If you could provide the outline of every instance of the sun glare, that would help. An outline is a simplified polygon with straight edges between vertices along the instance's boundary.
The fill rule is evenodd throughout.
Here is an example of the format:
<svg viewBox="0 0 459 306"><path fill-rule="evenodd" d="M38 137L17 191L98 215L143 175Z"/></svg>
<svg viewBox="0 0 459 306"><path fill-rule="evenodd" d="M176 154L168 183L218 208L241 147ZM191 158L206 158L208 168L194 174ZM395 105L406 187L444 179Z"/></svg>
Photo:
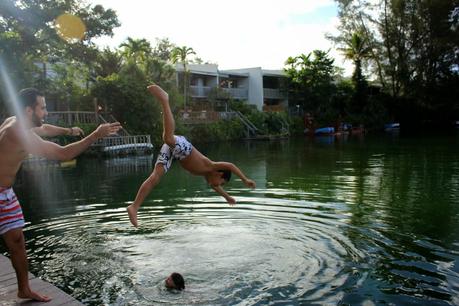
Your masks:
<svg viewBox="0 0 459 306"><path fill-rule="evenodd" d="M20 108L18 100L17 91L12 82L8 74L8 70L6 64L0 56L0 82L4 90L2 91L3 99L8 109L9 113L16 116L16 118L22 119L23 113ZM19 124L23 124L24 120L19 120ZM24 130L26 128L23 126Z"/></svg>
<svg viewBox="0 0 459 306"><path fill-rule="evenodd" d="M59 36L64 40L70 43L75 43L80 41L84 38L86 27L82 20L78 17L67 13L59 16L55 19L56 30Z"/></svg>

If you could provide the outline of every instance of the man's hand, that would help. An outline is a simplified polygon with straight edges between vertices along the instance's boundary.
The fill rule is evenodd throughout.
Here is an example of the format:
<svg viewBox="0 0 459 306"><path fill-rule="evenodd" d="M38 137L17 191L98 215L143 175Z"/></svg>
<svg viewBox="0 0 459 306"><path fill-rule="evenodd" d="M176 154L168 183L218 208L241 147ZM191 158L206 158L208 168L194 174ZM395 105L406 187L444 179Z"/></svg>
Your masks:
<svg viewBox="0 0 459 306"><path fill-rule="evenodd" d="M248 179L244 181L244 183L247 187L254 188L256 187L256 183L252 180Z"/></svg>
<svg viewBox="0 0 459 306"><path fill-rule="evenodd" d="M96 134L98 138L102 138L107 136L116 134L122 127L121 126L119 122L114 122L116 123L107 123L99 125L97 129L96 130Z"/></svg>

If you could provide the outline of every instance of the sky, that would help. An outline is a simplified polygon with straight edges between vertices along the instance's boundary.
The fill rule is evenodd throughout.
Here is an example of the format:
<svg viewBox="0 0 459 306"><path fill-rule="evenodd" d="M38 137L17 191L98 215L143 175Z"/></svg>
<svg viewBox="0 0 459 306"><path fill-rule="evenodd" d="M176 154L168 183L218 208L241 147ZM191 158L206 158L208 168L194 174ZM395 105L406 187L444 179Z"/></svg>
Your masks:
<svg viewBox="0 0 459 306"><path fill-rule="evenodd" d="M254 67L261 67L265 69L282 69L288 57L308 53L316 49L330 50L330 54L335 60L335 65L345 68L345 75L350 75L352 70L351 64L343 61L343 58L330 41L325 38L325 33L337 34L336 25L338 24L337 7L333 0L235 0L228 1L214 0L162 0L88 0L91 5L99 4L116 11L122 25L114 30L115 35L111 38L106 37L96 40L97 45L104 46L117 47L128 37L139 39L144 38L150 41L154 47L157 38L167 38L176 45L191 47L204 62L217 63L220 70Z"/></svg>

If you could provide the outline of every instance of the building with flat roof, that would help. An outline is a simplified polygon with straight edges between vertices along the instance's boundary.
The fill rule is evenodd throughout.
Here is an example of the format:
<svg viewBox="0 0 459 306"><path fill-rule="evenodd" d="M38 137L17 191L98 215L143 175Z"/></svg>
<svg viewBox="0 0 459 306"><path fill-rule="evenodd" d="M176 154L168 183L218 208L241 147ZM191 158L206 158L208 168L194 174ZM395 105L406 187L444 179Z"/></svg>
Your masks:
<svg viewBox="0 0 459 306"><path fill-rule="evenodd" d="M260 67L235 69L223 70L219 70L217 64L188 64L187 66L189 85L189 90L188 95L192 101L198 101L203 102L207 101L211 92L217 87L228 94L227 96L235 100L239 100L255 107L259 110L270 111L279 111L288 109L288 97L286 87L286 74L281 70L265 70ZM184 69L183 64L177 62L176 67L178 84L184 78L179 78L179 74L183 74Z"/></svg>

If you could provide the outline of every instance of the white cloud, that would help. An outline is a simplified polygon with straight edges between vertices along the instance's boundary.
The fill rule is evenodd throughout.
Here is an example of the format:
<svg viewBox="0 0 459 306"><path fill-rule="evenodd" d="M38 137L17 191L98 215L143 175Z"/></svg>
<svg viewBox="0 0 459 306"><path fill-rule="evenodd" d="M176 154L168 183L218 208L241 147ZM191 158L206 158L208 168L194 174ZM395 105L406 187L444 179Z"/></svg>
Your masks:
<svg viewBox="0 0 459 306"><path fill-rule="evenodd" d="M106 8L113 8L117 13L122 26L116 29L114 38L103 38L97 41L102 45L117 46L128 37L149 39L153 45L156 38L166 38L178 45L185 45L193 48L199 57L206 61L218 63L220 68L224 69L260 66L267 69L281 69L288 57L310 52L315 49L333 49L331 42L325 38L325 33L335 32L336 17L314 15L320 8L329 10L335 8L333 0L288 0L278 1L244 0L221 1L215 0L197 0L193 1L179 0L157 1L135 0L89 0L90 4L101 4ZM340 57L335 63L342 66ZM333 56L338 54L332 51ZM305 18L310 18L313 22Z"/></svg>

